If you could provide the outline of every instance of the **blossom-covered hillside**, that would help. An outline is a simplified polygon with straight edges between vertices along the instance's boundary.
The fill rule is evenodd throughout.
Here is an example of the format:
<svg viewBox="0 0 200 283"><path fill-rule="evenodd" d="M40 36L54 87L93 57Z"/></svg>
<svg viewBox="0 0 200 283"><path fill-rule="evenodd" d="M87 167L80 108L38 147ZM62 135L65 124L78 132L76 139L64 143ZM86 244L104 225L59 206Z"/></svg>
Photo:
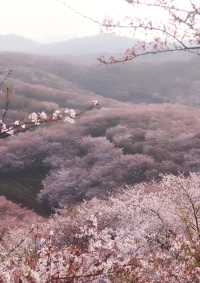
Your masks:
<svg viewBox="0 0 200 283"><path fill-rule="evenodd" d="M132 107L93 109L77 120L75 124L66 123L59 121L47 127L41 126L32 131L25 132L0 141L0 166L1 170L0 175L3 181L0 185L0 192L12 200L32 208L37 208L37 205L44 207L47 211L52 208L78 204L82 201L92 199L93 197L106 198L114 191L127 184L134 184L159 178L160 174L167 174L171 173L177 175L181 173L198 172L199 168L199 131L200 115L197 109L174 105L140 105Z"/></svg>

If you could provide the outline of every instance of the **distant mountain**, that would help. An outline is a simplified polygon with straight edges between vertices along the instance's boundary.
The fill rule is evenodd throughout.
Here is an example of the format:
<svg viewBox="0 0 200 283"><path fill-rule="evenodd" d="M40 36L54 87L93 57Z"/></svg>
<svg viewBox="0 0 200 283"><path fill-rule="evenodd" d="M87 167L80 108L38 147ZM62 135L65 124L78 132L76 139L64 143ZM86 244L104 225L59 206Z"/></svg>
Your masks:
<svg viewBox="0 0 200 283"><path fill-rule="evenodd" d="M112 53L120 53L125 49L133 45L133 40L129 38L125 37L118 36L111 34L102 34L94 36L68 40L66 41L47 44L41 44L23 37L12 34L7 35L0 35L0 52L17 52L32 53L46 55L53 55L57 56L62 55L70 55L74 56L87 55L97 54Z"/></svg>
<svg viewBox="0 0 200 283"><path fill-rule="evenodd" d="M113 34L101 34L94 36L72 39L64 41L47 44L42 44L32 40L13 34L7 35L0 35L0 52L6 52L23 53L59 57L66 62L78 65L95 65L97 61L97 57L101 55L110 56L115 54L116 57L126 49L134 45L135 40L127 37L118 36ZM148 64L153 62L158 64L171 61L187 61L191 59L191 55L184 53L173 52L175 53L158 55L156 56L150 56L138 59L143 63Z"/></svg>
<svg viewBox="0 0 200 283"><path fill-rule="evenodd" d="M36 42L14 34L10 34L6 35L0 35L0 52L19 52L32 53L37 52L40 46L40 44Z"/></svg>
<svg viewBox="0 0 200 283"><path fill-rule="evenodd" d="M58 55L62 55L69 54L74 56L94 54L111 53L119 53L123 51L127 48L133 45L133 39L127 37L117 36L113 34L98 34L100 35L93 36L74 39L69 40L67 41L49 44L48 44L41 46L40 51L41 53L51 55L49 54Z"/></svg>

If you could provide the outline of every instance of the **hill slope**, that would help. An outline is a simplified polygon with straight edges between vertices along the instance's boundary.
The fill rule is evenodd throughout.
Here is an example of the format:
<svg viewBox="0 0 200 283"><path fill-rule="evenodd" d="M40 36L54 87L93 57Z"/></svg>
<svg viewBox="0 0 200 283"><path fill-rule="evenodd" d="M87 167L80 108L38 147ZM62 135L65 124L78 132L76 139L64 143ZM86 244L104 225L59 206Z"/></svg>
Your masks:
<svg viewBox="0 0 200 283"><path fill-rule="evenodd" d="M183 61L177 54L177 57L172 56L171 60L164 61L154 56L155 60L149 58L135 61L129 64L121 64L112 66L96 65L88 66L73 64L68 62L66 57L62 59L44 56L7 53L2 53L0 56L0 71L10 68L14 70L13 78L35 85L42 85L49 88L58 89L63 91L68 90L74 87L78 89L84 90L83 96L87 96L87 93L97 94L107 99L111 98L119 101L135 103L161 103L172 102L181 103L198 106L200 103L200 94L199 96L200 82L199 72L200 62L199 57L193 57L187 56ZM77 93L77 91L72 92Z"/></svg>

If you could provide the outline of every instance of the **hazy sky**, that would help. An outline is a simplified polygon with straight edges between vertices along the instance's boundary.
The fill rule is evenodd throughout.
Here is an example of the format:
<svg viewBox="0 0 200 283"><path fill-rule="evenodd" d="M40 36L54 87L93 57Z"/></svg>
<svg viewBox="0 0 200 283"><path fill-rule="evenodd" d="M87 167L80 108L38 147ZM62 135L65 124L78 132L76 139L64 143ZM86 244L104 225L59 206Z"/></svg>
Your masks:
<svg viewBox="0 0 200 283"><path fill-rule="evenodd" d="M38 40L43 41L59 40L70 37L78 36L91 35L99 32L100 30L99 26L92 23L82 18L75 14L62 4L64 1L82 13L102 21L103 17L110 15L115 17L128 15L130 7L124 0L48 0L0 0L0 34L14 33Z"/></svg>

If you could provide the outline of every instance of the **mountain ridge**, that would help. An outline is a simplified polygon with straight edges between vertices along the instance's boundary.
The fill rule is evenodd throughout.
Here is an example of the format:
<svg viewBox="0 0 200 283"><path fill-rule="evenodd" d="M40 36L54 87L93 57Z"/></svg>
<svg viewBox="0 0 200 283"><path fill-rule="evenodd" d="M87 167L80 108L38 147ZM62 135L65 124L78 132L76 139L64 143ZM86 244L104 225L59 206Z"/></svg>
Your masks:
<svg viewBox="0 0 200 283"><path fill-rule="evenodd" d="M127 37L117 36L113 34L101 34L93 36L78 38L70 39L46 44L31 40L24 37L13 34L9 34L5 35L0 35L0 52L19 52L32 53L44 55L82 55L108 53L117 53L121 52L125 49L133 44L133 40Z"/></svg>

